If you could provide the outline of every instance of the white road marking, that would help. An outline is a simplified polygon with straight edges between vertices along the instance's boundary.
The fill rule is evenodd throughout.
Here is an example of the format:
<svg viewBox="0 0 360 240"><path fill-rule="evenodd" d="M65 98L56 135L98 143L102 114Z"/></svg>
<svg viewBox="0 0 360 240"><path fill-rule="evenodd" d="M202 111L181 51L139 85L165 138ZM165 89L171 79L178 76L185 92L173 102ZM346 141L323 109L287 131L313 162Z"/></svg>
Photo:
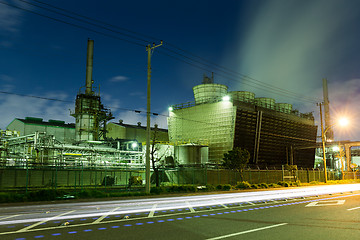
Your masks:
<svg viewBox="0 0 360 240"><path fill-rule="evenodd" d="M229 208L220 202L214 199L210 199L212 200L218 204L219 205L220 205L225 208Z"/></svg>
<svg viewBox="0 0 360 240"><path fill-rule="evenodd" d="M281 226L289 224L287 223L280 223L282 224L278 224L265 227L253 229L245 231L235 233L221 236L216 237L207 239L208 240L213 240L222 239L235 236L244 234L254 232L268 229L276 227L280 227Z"/></svg>
<svg viewBox="0 0 360 240"><path fill-rule="evenodd" d="M327 200L329 201L324 201L312 202L306 205L305 207L323 206L336 205L343 205L345 202L345 200Z"/></svg>
<svg viewBox="0 0 360 240"><path fill-rule="evenodd" d="M148 216L149 217L153 217L157 206L159 204L154 204Z"/></svg>
<svg viewBox="0 0 360 240"><path fill-rule="evenodd" d="M357 210L355 209L360 209L360 207L354 207L356 208L347 209L348 211Z"/></svg>
<svg viewBox="0 0 360 240"><path fill-rule="evenodd" d="M116 207L118 208L115 208L112 210L108 212L104 215L100 217L93 222L93 224L96 223L98 223L102 221L102 220L113 212L120 208L121 207Z"/></svg>
<svg viewBox="0 0 360 240"><path fill-rule="evenodd" d="M1 218L0 219L1 220L2 220L14 217L19 216L21 215L19 214L17 215L13 215Z"/></svg>
<svg viewBox="0 0 360 240"><path fill-rule="evenodd" d="M42 224L43 223L50 221L64 215L69 214L76 211L77 210L74 210L64 213L58 215L50 218L45 219L45 220L34 224L21 229L15 232L24 232L32 228Z"/></svg>
<svg viewBox="0 0 360 240"><path fill-rule="evenodd" d="M186 201L186 205L187 204L190 211L190 212L194 213L192 212L196 212L195 211L188 201Z"/></svg>

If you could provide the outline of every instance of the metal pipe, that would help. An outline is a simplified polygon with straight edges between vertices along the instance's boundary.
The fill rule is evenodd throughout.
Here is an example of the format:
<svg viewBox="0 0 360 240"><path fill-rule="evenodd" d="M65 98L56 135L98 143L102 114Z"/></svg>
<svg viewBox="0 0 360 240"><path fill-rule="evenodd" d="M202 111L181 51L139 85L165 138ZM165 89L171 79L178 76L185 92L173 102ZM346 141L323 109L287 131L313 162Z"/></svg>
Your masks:
<svg viewBox="0 0 360 240"><path fill-rule="evenodd" d="M86 88L85 93L87 94L91 94L92 92L92 78L93 60L93 53L94 41L89 39L88 41L87 50L87 58L86 75Z"/></svg>

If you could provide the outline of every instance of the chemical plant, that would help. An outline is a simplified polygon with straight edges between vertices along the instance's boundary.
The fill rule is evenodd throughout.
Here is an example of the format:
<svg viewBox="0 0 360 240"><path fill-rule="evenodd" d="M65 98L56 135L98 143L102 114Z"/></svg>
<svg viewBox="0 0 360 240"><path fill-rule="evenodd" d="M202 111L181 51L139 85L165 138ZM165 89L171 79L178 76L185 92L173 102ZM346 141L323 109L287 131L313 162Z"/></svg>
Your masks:
<svg viewBox="0 0 360 240"><path fill-rule="evenodd" d="M285 164L295 165L305 168L313 168L314 164L317 129L312 113L300 113L288 103L278 103L272 98L255 97L255 93L243 91L229 91L227 86L214 83L214 78L204 76L202 84L193 87L194 101L170 106L168 121L168 129L159 129L155 125L152 129L152 137L156 131L156 152L154 157L158 160L158 164L170 166L210 166L220 164L224 154L235 147L240 147L248 150L251 154L250 165L262 167L278 167ZM15 118L8 126L7 130L1 132L0 154L3 163L7 165L29 163L33 164L60 165L64 166L81 164L91 166L104 165L134 167L144 167L145 154L146 128L139 123L135 125L124 124L121 119L117 122L109 122L113 117L110 110L104 107L101 101L100 92L97 92L92 79L94 40L88 40L86 68L86 77L85 86L80 89L76 97L75 108L70 113L75 119L75 124L57 120L44 121L40 118L28 117L24 119Z"/></svg>
<svg viewBox="0 0 360 240"><path fill-rule="evenodd" d="M53 166L107 166L117 166L136 167L141 168L144 164L142 141L144 141L145 129L140 123L136 126L123 124L122 122L112 123L107 129L107 122L113 118L110 110L105 108L101 102L100 92L96 93L93 87L92 73L93 65L93 48L94 44L93 40L88 40L86 74L86 84L80 90L76 97L75 110L71 114L75 119L75 124L67 124L63 121L55 120L44 121L40 118L28 117L21 119L16 118L10 123L5 131L1 131L0 154L3 165L10 166L36 166L40 165ZM154 127L155 131L158 132L156 141L168 141L167 130L161 129ZM156 152L164 157L173 155L173 147L161 148Z"/></svg>

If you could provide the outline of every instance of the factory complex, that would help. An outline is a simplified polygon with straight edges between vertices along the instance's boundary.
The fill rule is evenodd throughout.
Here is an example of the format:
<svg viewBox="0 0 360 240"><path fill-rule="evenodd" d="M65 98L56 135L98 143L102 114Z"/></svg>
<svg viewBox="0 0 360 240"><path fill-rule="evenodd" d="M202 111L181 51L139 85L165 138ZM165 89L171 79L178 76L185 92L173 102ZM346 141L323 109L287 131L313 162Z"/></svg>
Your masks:
<svg viewBox="0 0 360 240"><path fill-rule="evenodd" d="M279 167L286 164L293 165L304 168L314 168L315 148L306 147L316 145L317 130L312 113L300 113L287 103L278 103L272 98L255 97L255 93L243 91L229 91L227 86L215 83L213 77L204 76L202 83L193 87L194 101L174 105L169 108L168 129L162 129L155 125L151 127L151 141L152 156L158 166L172 167L177 166L188 167L217 166L222 163L223 155L235 147L240 147L249 151L251 156L249 165L262 168ZM143 168L145 164L145 157L146 127L142 126L140 122L136 125L127 124L120 120L114 122L110 109L105 108L101 102L100 94L93 86L92 74L93 64L93 40L88 40L86 83L79 91L76 98L74 111L69 114L75 118L75 123L66 123L60 120L51 120L45 121L41 118L36 117L16 118L8 125L6 130L1 131L0 140L0 154L2 166L35 166L39 165L60 166L114 166L130 168Z"/></svg>

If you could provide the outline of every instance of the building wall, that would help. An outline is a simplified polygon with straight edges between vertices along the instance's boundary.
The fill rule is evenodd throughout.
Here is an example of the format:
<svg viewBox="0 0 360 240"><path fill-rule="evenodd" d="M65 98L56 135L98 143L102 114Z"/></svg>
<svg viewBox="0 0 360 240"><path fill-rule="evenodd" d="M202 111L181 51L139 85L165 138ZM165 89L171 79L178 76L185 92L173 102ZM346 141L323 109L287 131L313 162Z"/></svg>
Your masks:
<svg viewBox="0 0 360 240"><path fill-rule="evenodd" d="M64 143L64 142L69 143L74 141L75 137L75 128L71 128L56 126L52 126L46 125L46 123L42 124L41 120L37 123L30 123L24 122L18 119L14 119L7 127L8 130L19 131L21 136L32 134L36 132L45 132L49 135L54 135L56 139L57 140Z"/></svg>
<svg viewBox="0 0 360 240"><path fill-rule="evenodd" d="M139 143L143 143L146 142L146 127L142 126L131 125L123 124L112 123L108 123L107 126L107 137L115 139L117 138L120 139L134 139L138 141ZM168 132L163 129L159 129L157 133L157 141L161 141L165 142L169 141ZM151 139L153 135L153 127L151 130Z"/></svg>
<svg viewBox="0 0 360 240"><path fill-rule="evenodd" d="M171 111L168 119L169 137L170 141L175 143L184 142L189 142L203 144L207 144L209 147L209 162L214 163L220 162L223 158L223 154L227 152L233 148L236 107L229 101L221 101L214 103L202 104L186 108L178 109Z"/></svg>
<svg viewBox="0 0 360 240"><path fill-rule="evenodd" d="M316 144L316 140L317 128L314 124L314 120L283 113L249 104L237 103L237 110L234 145L240 147L247 149L251 154L250 164L261 166L261 167L274 166L278 167L285 164L293 164L305 168L312 168L314 164L315 154L315 149L306 149L293 151L293 158L291 158L292 150L297 147ZM256 143L256 134L258 130L259 141ZM261 120L259 116L261 111Z"/></svg>

